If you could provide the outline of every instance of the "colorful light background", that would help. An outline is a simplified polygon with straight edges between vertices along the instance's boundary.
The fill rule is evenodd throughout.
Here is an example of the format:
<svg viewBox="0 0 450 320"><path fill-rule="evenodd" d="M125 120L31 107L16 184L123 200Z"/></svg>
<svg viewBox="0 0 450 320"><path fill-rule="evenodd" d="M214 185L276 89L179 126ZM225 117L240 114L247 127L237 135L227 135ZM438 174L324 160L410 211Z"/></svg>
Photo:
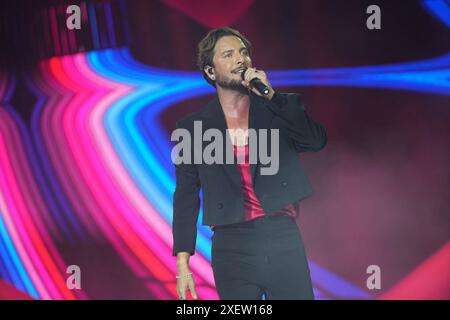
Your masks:
<svg viewBox="0 0 450 320"><path fill-rule="evenodd" d="M19 46L19 56L3 55L8 60L0 74L0 298L75 299L176 299L176 266L172 251L172 199L175 183L171 152L170 132L178 118L201 107L215 93L195 68L195 44L209 28L227 24L242 30L255 43L255 61L274 67L267 69L272 85L283 91L302 92L313 115L329 129L330 141L325 152L302 156L317 194L304 203L298 222L303 232L317 299L450 299L450 293L450 191L450 99L450 53L449 49L450 1L417 1L398 19L406 22L410 16L421 23L410 32L425 32L419 39L428 39L432 49L416 42L417 57L409 51L404 59L399 59L404 49L390 38L380 51L392 51L379 56L369 52L371 47L360 34L383 43L366 29L364 5L337 8L329 1L317 1L320 5L280 3L281 9L274 14L270 9L275 5L247 1L215 3L167 0L150 2L101 1L79 2L83 15L83 34L66 30L62 20L66 3L51 1L30 9L40 13L39 20L47 26L42 36L47 41L37 46L28 63L22 65L24 49ZM201 224L200 212L196 254L190 261L200 299L218 299L210 263L211 231ZM363 19L356 31L347 31L355 36L352 50L349 38L329 38L333 33L319 24L339 21L325 16L331 12ZM383 289L370 291L365 285L367 265L381 265ZM277 44L294 47L285 59L282 49L262 50L265 39L261 34L270 29L269 37L280 34ZM81 289L69 290L66 285L68 265L78 265L81 269ZM383 9L384 37L394 25L390 20L402 7L387 4ZM303 28L301 32L321 44L298 42L287 30L292 27ZM277 14L285 18L287 26L277 28ZM312 15L317 24L297 18ZM346 52L353 52L357 60L344 59ZM350 24L340 20L339 25L348 29ZM285 12L290 8L298 10L291 14ZM259 21L261 15L270 22Z"/></svg>

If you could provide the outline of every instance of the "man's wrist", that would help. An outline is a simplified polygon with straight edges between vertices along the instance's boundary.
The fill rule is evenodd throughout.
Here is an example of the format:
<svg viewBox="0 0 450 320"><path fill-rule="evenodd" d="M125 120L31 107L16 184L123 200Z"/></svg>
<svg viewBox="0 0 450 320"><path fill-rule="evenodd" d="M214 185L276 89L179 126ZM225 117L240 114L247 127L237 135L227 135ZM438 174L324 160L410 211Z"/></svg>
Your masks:
<svg viewBox="0 0 450 320"><path fill-rule="evenodd" d="M267 99L269 100L273 100L272 99L275 94L276 93L274 89L270 87L269 90L269 94L267 95Z"/></svg>
<svg viewBox="0 0 450 320"><path fill-rule="evenodd" d="M187 265L189 263L190 253L188 252L179 252L177 255L177 265L184 266L182 265Z"/></svg>
<svg viewBox="0 0 450 320"><path fill-rule="evenodd" d="M188 259L180 258L182 259L177 259L177 266L180 266L181 267L189 264L189 259Z"/></svg>

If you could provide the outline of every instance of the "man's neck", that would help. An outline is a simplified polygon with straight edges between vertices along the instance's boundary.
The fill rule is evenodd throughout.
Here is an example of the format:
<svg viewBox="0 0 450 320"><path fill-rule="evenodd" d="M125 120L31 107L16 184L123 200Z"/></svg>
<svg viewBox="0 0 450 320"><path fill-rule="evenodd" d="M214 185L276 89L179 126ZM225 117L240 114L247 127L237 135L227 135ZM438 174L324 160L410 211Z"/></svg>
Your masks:
<svg viewBox="0 0 450 320"><path fill-rule="evenodd" d="M236 118L241 116L243 114L247 114L249 110L250 104L250 96L246 93L233 90L224 89L220 87L217 87L217 92L219 100L223 110L226 117Z"/></svg>

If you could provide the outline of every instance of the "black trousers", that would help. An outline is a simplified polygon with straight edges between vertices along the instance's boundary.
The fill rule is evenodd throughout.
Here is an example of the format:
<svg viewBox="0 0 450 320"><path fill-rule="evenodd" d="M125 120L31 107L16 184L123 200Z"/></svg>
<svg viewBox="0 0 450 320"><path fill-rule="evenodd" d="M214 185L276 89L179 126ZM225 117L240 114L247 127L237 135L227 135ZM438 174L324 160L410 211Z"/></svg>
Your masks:
<svg viewBox="0 0 450 320"><path fill-rule="evenodd" d="M263 293L267 299L286 300L314 299L311 278L303 243L298 227L294 218L290 216L284 215L280 216L269 216L242 223L215 227L212 239L212 265L216 288L221 300L261 300Z"/></svg>

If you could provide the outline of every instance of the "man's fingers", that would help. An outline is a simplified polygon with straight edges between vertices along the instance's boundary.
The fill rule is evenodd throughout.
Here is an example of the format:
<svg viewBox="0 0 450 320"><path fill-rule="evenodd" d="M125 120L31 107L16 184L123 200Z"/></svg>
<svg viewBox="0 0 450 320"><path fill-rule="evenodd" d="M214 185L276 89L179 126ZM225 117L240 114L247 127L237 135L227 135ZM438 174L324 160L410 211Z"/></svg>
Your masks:
<svg viewBox="0 0 450 320"><path fill-rule="evenodd" d="M179 292L178 293L179 299L181 300L185 300L186 298L186 294L185 292L187 291L181 291Z"/></svg>
<svg viewBox="0 0 450 320"><path fill-rule="evenodd" d="M255 77L251 75L253 74L250 72L249 74L248 72L244 78L244 81L249 84L250 84L250 81Z"/></svg>
<svg viewBox="0 0 450 320"><path fill-rule="evenodd" d="M195 287L195 284L193 279L190 279L188 283L190 292L193 298L195 299L199 298L198 297Z"/></svg>
<svg viewBox="0 0 450 320"><path fill-rule="evenodd" d="M252 86L251 81L256 78L260 80L266 85L270 87L267 77L264 71L260 70L256 70L255 68L248 68L244 74L244 80L241 82L244 87L249 89L254 93L259 96L263 96L262 95L257 89Z"/></svg>
<svg viewBox="0 0 450 320"><path fill-rule="evenodd" d="M250 82L255 76L254 74L256 70L255 68L247 68L246 72L244 74L244 79L246 83L250 83Z"/></svg>
<svg viewBox="0 0 450 320"><path fill-rule="evenodd" d="M246 81L242 81L241 83L244 87L249 88L250 88L250 83Z"/></svg>
<svg viewBox="0 0 450 320"><path fill-rule="evenodd" d="M255 68L248 68L244 74L244 81L247 81L245 82L250 83L251 80L257 78L264 82L268 81L267 80L267 77L264 71L260 70L256 70Z"/></svg>
<svg viewBox="0 0 450 320"><path fill-rule="evenodd" d="M178 287L177 292L180 300L186 300L186 293L187 285L185 284L179 284Z"/></svg>
<svg viewBox="0 0 450 320"><path fill-rule="evenodd" d="M191 294L194 299L198 299L198 295L195 288L195 283L193 279L188 279L187 281L183 281L178 285L177 292L178 295L180 300L186 300L187 294L188 287Z"/></svg>

